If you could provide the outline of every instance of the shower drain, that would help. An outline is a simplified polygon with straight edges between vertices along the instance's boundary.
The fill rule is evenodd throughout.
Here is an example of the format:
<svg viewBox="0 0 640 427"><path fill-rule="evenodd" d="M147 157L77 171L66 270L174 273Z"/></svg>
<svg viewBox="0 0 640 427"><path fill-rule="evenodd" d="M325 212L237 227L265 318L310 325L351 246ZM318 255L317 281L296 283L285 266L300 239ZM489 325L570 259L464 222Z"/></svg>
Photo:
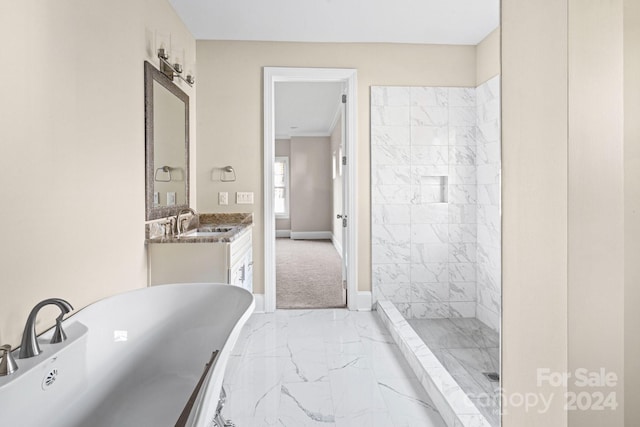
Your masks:
<svg viewBox="0 0 640 427"><path fill-rule="evenodd" d="M58 370L55 368L49 371L45 376L42 382L42 389L45 390L51 386L56 381L58 374Z"/></svg>
<svg viewBox="0 0 640 427"><path fill-rule="evenodd" d="M499 382L499 374L495 372L484 372L483 375L491 382Z"/></svg>

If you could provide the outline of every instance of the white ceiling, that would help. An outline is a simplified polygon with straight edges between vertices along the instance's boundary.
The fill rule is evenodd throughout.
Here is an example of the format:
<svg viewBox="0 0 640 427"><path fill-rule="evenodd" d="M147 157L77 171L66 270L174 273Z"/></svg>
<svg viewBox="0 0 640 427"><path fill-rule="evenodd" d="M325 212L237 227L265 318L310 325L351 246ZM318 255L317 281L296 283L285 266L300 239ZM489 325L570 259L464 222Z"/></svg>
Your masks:
<svg viewBox="0 0 640 427"><path fill-rule="evenodd" d="M250 40L316 42L377 42L475 45L499 25L499 0L294 0L169 0L196 39L221 40Z"/></svg>
<svg viewBox="0 0 640 427"><path fill-rule="evenodd" d="M292 136L326 136L330 133L340 107L342 90L342 84L317 82L313 83L299 82L282 82L275 84L275 134L277 139L287 139Z"/></svg>
<svg viewBox="0 0 640 427"><path fill-rule="evenodd" d="M212 0L168 0L197 40L250 40L304 42L374 42L475 45L499 25L499 0ZM275 129L277 137L328 134L339 104L340 85L336 83L281 83L276 86L275 109Z"/></svg>

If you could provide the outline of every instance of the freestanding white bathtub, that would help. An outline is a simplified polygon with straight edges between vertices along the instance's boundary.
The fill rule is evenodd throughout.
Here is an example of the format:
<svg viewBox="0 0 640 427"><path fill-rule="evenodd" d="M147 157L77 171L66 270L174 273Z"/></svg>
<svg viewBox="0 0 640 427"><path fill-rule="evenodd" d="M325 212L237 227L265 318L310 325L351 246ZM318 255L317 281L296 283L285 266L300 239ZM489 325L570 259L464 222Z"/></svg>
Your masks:
<svg viewBox="0 0 640 427"><path fill-rule="evenodd" d="M151 287L125 293L101 300L81 310L62 323L69 339L59 344L48 344L52 330L38 338L43 352L34 358L16 360L20 368L12 375L0 378L0 425L21 427L42 426L55 427L150 426L175 426L215 350L220 352L205 377L185 426L212 427L221 390L223 377L229 355L244 324L254 308L253 295L240 287L215 284L176 284Z"/></svg>

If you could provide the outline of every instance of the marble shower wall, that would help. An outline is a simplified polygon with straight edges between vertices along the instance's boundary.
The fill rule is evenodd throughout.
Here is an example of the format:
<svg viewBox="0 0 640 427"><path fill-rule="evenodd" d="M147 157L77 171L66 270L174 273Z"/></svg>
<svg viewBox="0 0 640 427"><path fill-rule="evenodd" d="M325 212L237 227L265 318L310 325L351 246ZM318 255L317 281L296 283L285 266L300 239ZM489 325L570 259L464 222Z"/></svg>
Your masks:
<svg viewBox="0 0 640 427"><path fill-rule="evenodd" d="M499 331L501 304L501 242L500 197L501 144L500 135L500 80L498 75L476 88L477 104L477 154L476 158L477 172L477 306L476 314L477 318L495 330Z"/></svg>
<svg viewBox="0 0 640 427"><path fill-rule="evenodd" d="M477 116L475 88L418 87L371 87L371 100L372 245L372 274L374 299L380 298L392 301L406 318L476 317L477 300L476 272L477 214L476 124Z"/></svg>
<svg viewBox="0 0 640 427"><path fill-rule="evenodd" d="M374 299L381 298L389 300L408 318L476 317L495 330L499 331L501 298L500 141L500 80L498 75L476 88L418 87L371 87L372 271Z"/></svg>

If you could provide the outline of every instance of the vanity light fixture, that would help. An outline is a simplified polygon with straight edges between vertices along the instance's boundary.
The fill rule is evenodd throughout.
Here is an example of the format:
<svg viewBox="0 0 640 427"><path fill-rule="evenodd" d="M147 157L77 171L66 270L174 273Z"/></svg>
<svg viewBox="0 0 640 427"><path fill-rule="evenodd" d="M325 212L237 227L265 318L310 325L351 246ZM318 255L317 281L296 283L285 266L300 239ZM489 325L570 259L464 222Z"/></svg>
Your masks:
<svg viewBox="0 0 640 427"><path fill-rule="evenodd" d="M232 182L236 181L236 174L234 168L231 166L226 166L221 169L220 181L223 182Z"/></svg>
<svg viewBox="0 0 640 427"><path fill-rule="evenodd" d="M158 57L160 60L160 71L172 80L177 77L186 82L189 86L193 86L195 80L192 75L187 75L186 77L182 77L183 69L182 65L178 63L172 64L169 61L169 56L164 48L158 48Z"/></svg>

